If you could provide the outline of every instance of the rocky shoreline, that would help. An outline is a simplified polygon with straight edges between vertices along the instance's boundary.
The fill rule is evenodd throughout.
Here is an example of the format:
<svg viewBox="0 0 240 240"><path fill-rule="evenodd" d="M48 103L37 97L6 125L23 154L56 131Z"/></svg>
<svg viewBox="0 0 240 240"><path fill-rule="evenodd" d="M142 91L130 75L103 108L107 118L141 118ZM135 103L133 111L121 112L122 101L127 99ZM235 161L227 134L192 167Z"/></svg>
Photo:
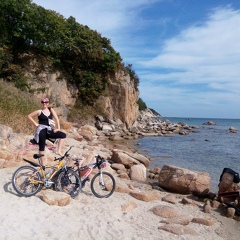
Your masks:
<svg viewBox="0 0 240 240"><path fill-rule="evenodd" d="M214 194L208 192L210 181L208 174L190 171L186 169L176 168L174 169L170 166L166 166L162 169L158 168L153 169L149 169L149 162L153 160L141 154L135 150L131 140L137 139L138 137L147 135L156 136L167 134L188 134L194 131L194 128L182 123L174 123L158 120L148 115L141 115L129 131L120 120L106 120L100 116L96 116L96 121L95 126L91 125L77 126L67 122L62 122L62 128L67 134L65 149L66 151L72 145L71 156L83 158L86 164L92 162L95 156L99 154L107 160L107 171L113 174L117 182L116 193L125 194L138 201L149 203L155 202L156 206L151 208L151 212L162 220L160 230L165 231L171 234L187 236L197 236L198 233L189 226L194 223L207 229L217 224L222 215L227 216L233 221L239 221L239 217L232 208L228 208L224 203L219 201ZM2 169L9 168L13 169L24 164L21 158L32 159L33 154L38 151L38 146L32 145L29 141L33 136L14 133L11 128L0 124L0 166ZM47 141L46 155L47 163L52 166L55 155L54 151L55 146ZM127 201L125 207L129 211L137 207L131 201ZM59 198L60 193L51 191L50 198ZM195 210L187 216L182 213L188 211L189 206ZM215 228L214 233L221 237L217 239L225 239L224 234L217 233ZM169 182L174 182L174 184L169 184ZM164 203L168 203L167 208ZM179 213L179 208L183 210ZM239 231L240 227L235 230ZM191 184L187 183L191 180Z"/></svg>

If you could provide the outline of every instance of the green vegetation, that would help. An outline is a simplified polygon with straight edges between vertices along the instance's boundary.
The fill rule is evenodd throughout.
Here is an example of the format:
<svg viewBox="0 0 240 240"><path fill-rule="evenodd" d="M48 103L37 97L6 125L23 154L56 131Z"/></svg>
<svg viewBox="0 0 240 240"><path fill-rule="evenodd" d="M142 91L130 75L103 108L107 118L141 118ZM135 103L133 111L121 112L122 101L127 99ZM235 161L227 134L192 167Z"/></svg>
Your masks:
<svg viewBox="0 0 240 240"><path fill-rule="evenodd" d="M74 83L78 89L79 93L76 106L71 111L69 115L69 120L77 122L76 119L80 119L79 113L81 113L81 117L90 118L90 115L101 113L102 110L97 107L94 103L99 96L104 93L109 77L114 75L119 70L129 74L132 82L133 80L136 90L140 81L130 63L127 67L123 64L120 54L114 50L109 39L103 37L96 31L89 29L89 27L76 22L74 17L65 18L54 11L47 10L35 4L30 0L0 0L0 78L5 80L0 82L0 123L12 127L15 131L28 133L34 129L29 129L29 123L26 118L27 113L39 108L39 103L35 101L28 84L31 80L31 74L26 75L26 72L34 70L36 75L42 72L53 72L58 70L62 73L58 80L65 78L70 83ZM38 89L37 91L44 91L44 89ZM14 89L15 85L19 90Z"/></svg>
<svg viewBox="0 0 240 240"><path fill-rule="evenodd" d="M35 59L39 62L36 71L47 70L51 72L59 70L63 73L65 78L70 82L75 83L79 91L79 100L84 105L88 105L93 106L96 99L105 89L108 83L109 76L111 76L120 69L129 74L131 79L134 83L136 90L140 81L133 69L132 65L124 66L120 54L114 50L109 39L103 37L96 31L91 30L88 26L85 26L76 22L75 18L71 17L67 19L54 11L47 10L31 2L31 0L0 0L0 77L5 79L24 91L28 90L27 79L24 73Z"/></svg>
<svg viewBox="0 0 240 240"><path fill-rule="evenodd" d="M153 109L151 108L149 108L155 116L162 116L160 114Z"/></svg>
<svg viewBox="0 0 240 240"><path fill-rule="evenodd" d="M137 103L139 107L139 109L140 111L148 109L147 108L147 106L145 102L140 98L139 98L137 102Z"/></svg>

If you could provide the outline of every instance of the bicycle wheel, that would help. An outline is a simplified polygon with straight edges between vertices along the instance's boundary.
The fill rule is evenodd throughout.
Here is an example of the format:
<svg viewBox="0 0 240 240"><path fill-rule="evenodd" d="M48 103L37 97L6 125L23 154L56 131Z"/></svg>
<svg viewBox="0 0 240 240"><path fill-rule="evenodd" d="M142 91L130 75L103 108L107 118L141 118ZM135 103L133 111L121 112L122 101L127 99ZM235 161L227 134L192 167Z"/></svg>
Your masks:
<svg viewBox="0 0 240 240"><path fill-rule="evenodd" d="M68 193L70 196L74 198L75 197L81 192L81 181L79 176L71 169L67 169L67 170L60 173L58 177L58 188L60 191Z"/></svg>
<svg viewBox="0 0 240 240"><path fill-rule="evenodd" d="M43 185L40 183L38 182L42 180L42 178L39 172L34 167L30 166L22 166L15 171L12 178L12 183L13 187L17 193L23 196L29 197L34 195L40 191L42 189Z"/></svg>
<svg viewBox="0 0 240 240"><path fill-rule="evenodd" d="M112 195L115 190L116 184L114 177L109 173L107 172L101 172L103 173L98 173L92 178L91 183L91 190L94 195L99 198L107 198Z"/></svg>

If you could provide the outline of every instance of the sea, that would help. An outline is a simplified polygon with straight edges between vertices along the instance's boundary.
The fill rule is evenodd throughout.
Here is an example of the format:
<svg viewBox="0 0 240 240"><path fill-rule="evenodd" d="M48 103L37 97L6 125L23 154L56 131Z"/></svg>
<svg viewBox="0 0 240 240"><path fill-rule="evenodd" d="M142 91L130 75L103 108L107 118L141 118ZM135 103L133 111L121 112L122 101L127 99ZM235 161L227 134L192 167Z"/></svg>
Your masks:
<svg viewBox="0 0 240 240"><path fill-rule="evenodd" d="M161 117L160 120L164 121L168 119L172 123L184 123L190 126L195 127L193 132L191 132L187 135L174 134L169 137L165 136L149 137L142 137L135 141L135 148L144 155L153 158L154 160L150 162L150 168L159 167L163 167L163 165L171 165L195 171L208 172L211 179L210 191L217 193L220 176L225 167L232 169L240 174L240 119L198 118L183 118L171 117L167 118ZM233 127L237 129L236 133L229 133L229 127ZM205 125L205 123L209 121L216 123L216 125Z"/></svg>

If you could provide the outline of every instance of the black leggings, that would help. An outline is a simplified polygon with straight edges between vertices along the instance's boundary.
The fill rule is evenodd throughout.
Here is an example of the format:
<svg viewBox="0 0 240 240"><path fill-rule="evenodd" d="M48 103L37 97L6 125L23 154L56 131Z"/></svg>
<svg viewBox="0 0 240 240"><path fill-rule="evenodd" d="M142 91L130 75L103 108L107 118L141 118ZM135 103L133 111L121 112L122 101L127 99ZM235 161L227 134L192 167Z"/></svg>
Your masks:
<svg viewBox="0 0 240 240"><path fill-rule="evenodd" d="M46 129L42 129L39 134L39 151L43 151L45 150L46 140L47 139L62 139L66 138L66 134L63 132L59 131L55 132L51 131L50 132L45 128Z"/></svg>

